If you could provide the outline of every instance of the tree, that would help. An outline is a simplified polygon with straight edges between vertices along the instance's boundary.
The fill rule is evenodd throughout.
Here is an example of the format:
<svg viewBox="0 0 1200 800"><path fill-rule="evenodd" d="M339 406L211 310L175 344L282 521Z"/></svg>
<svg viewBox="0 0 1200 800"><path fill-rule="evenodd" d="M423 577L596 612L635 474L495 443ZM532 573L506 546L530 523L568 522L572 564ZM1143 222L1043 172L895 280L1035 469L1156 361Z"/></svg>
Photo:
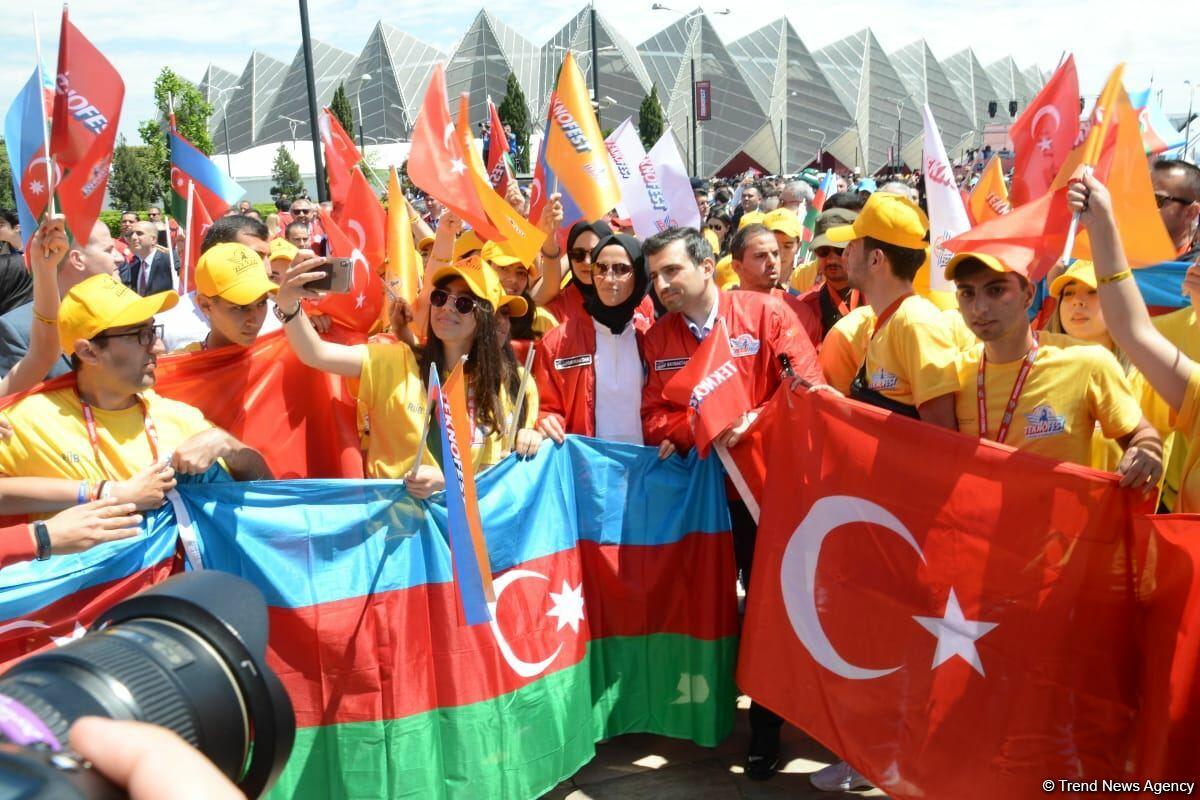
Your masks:
<svg viewBox="0 0 1200 800"><path fill-rule="evenodd" d="M12 175L7 153L7 149L4 141L0 138L0 208L15 209L15 201L13 193L12 180Z"/></svg>
<svg viewBox="0 0 1200 800"><path fill-rule="evenodd" d="M657 143L664 133L664 115L657 94L656 87L652 85L650 94L644 98L639 108L638 129L639 137L644 147L648 151Z"/></svg>
<svg viewBox="0 0 1200 800"><path fill-rule="evenodd" d="M149 147L128 145L124 136L120 136L114 151L112 170L108 186L111 207L119 211L145 209L161 196L163 191L160 174Z"/></svg>
<svg viewBox="0 0 1200 800"><path fill-rule="evenodd" d="M330 104L330 111L337 119L343 128L353 141L355 137L355 130L353 110L344 87L344 83L340 83L335 91Z"/></svg>
<svg viewBox="0 0 1200 800"><path fill-rule="evenodd" d="M529 146L530 126L525 96L514 73L510 73L507 80L506 91L498 112L501 122L510 126L516 138L517 147L512 156L516 171L524 173L529 172Z"/></svg>
<svg viewBox="0 0 1200 800"><path fill-rule="evenodd" d="M180 77L168 67L164 67L154 82L154 97L158 114L156 119L142 121L138 129L142 141L149 149L149 159L156 167L161 187L171 187L170 158L167 137L167 126L173 106L177 131L201 152L210 155L214 149L208 129L208 120L214 110L195 85ZM176 208L176 216L180 216L183 210Z"/></svg>
<svg viewBox="0 0 1200 800"><path fill-rule="evenodd" d="M272 178L273 184L270 191L273 200L277 200L281 197L295 198L304 191L305 187L300 174L299 166L284 145L279 145L272 169Z"/></svg>

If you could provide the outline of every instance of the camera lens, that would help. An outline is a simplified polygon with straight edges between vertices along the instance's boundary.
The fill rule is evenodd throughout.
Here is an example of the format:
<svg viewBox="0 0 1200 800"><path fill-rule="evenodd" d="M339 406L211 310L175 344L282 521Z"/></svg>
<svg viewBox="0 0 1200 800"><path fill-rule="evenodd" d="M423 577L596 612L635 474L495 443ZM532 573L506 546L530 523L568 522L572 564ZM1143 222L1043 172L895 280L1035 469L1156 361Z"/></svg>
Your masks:
<svg viewBox="0 0 1200 800"><path fill-rule="evenodd" d="M121 720L138 720L169 728L196 747L251 798L264 792L279 774L291 750L295 732L292 708L279 680L267 669L264 658L267 634L266 605L257 589L240 578L224 573L202 571L177 576L113 607L99 619L89 634L58 649L20 661L0 677L0 738L22 745L44 744L55 750L65 743L70 725L81 716L95 715Z"/></svg>

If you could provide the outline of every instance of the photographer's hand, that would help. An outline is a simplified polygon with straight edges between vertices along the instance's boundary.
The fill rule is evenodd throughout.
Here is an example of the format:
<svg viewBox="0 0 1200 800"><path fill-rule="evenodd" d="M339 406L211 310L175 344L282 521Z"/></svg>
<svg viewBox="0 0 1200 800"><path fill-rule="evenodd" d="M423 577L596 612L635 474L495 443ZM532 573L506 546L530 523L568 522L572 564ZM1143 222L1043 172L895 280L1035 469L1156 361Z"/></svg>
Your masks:
<svg viewBox="0 0 1200 800"><path fill-rule="evenodd" d="M168 729L141 722L117 721L96 717L80 718L71 728L69 738L71 747L95 766L106 778L127 791L133 800L244 800L244 795L208 759Z"/></svg>

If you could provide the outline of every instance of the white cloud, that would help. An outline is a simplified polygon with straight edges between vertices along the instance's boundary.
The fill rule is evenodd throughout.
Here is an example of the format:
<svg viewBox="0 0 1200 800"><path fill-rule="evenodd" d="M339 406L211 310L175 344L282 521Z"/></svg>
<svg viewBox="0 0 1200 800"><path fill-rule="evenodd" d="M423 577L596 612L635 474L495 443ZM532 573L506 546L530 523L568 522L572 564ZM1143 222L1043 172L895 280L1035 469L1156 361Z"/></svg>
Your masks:
<svg viewBox="0 0 1200 800"><path fill-rule="evenodd" d="M1127 84L1132 88L1144 86L1153 74L1170 113L1186 111L1185 77L1200 84L1200 61L1195 57L1194 26L1183 22L1186 7L1163 0L1145 0L1136 4L1111 0L1061 0L1052 4L1033 0L934 0L860 0L852 4L783 2L734 5L733 14L709 16L726 42L752 31L785 11L806 44L814 50L865 26L872 27L887 52L924 37L940 59L971 45L985 65L1011 53L1020 67L1054 68L1064 48L1075 52L1085 94L1095 94L1116 61L1127 61ZM254 48L290 63L300 45L299 22L294 0L192 0L121 7L104 0L73 0L70 11L73 22L104 52L124 77L127 96L120 130L135 140L137 123L153 114L152 83L161 66L168 66L196 81L210 62L239 75ZM359 52L379 18L449 53L481 7L480 0L309 0L313 37L355 53ZM28 3L0 2L0 27L7 35L0 56L0 113L6 110L33 66L32 18ZM543 0L488 0L487 9L538 45L543 43L582 7ZM650 11L650 1L607 0L598 10L635 45L675 20L679 14ZM53 67L61 5L44 0L33 0L41 25L44 59ZM691 11L693 0L671 4L683 11ZM710 13L725 4L705 2Z"/></svg>

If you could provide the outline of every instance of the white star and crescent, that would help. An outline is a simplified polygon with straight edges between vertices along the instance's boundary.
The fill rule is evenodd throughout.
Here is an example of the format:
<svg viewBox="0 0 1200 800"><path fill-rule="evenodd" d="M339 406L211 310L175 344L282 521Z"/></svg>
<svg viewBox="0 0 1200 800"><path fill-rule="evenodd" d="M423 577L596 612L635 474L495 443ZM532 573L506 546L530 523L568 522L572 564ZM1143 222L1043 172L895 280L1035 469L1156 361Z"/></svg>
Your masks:
<svg viewBox="0 0 1200 800"><path fill-rule="evenodd" d="M497 622L497 609L504 591L513 584L523 579L534 579L549 582L549 577L531 570L513 569L503 574L494 581L495 601L488 604L491 614L490 627L504 660L517 675L524 678L533 678L544 672L555 660L564 648L561 642L548 657L536 662L524 661L516 655ZM557 619L559 631L568 626L578 634L579 623L584 619L582 585L572 587L564 579L561 592L548 592L553 606L545 615Z"/></svg>
<svg viewBox="0 0 1200 800"><path fill-rule="evenodd" d="M460 175L466 172L466 165L462 159L455 158L451 160L451 172L456 175Z"/></svg>
<svg viewBox="0 0 1200 800"><path fill-rule="evenodd" d="M787 543L780 565L780 579L786 613L798 638L818 664L839 676L854 680L868 680L882 677L899 670L901 665L885 669L870 669L850 663L839 654L823 629L817 612L815 596L817 564L822 544L830 533L841 526L853 523L870 523L888 529L908 544L925 563L924 553L909 530L893 514L877 504L861 498L839 495L824 497L814 503ZM912 617L915 621L938 639L931 670L958 655L983 676L984 670L974 642L995 628L997 623L966 620L952 588L942 617Z"/></svg>

